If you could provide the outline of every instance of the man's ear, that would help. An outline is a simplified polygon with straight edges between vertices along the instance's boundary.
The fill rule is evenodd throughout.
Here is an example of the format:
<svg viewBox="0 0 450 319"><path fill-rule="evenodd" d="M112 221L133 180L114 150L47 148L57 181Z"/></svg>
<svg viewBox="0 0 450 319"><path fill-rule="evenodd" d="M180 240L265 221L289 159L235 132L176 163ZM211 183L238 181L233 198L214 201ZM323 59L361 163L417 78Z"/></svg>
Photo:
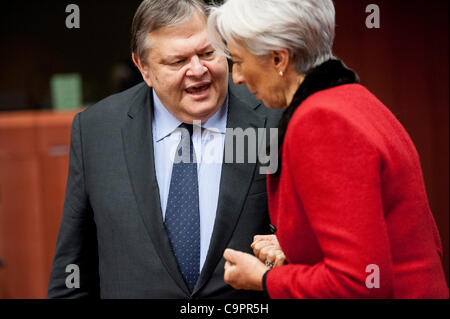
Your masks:
<svg viewBox="0 0 450 319"><path fill-rule="evenodd" d="M285 74L287 70L288 66L290 62L290 55L288 50L286 49L281 49L283 50L279 50L273 51L271 53L271 58L272 64L276 71L278 73L283 72L280 74Z"/></svg>
<svg viewBox="0 0 450 319"><path fill-rule="evenodd" d="M150 78L150 71L148 65L142 62L142 61L139 57L134 54L136 53L132 53L132 59L134 63L139 70L144 80L150 88L152 85Z"/></svg>

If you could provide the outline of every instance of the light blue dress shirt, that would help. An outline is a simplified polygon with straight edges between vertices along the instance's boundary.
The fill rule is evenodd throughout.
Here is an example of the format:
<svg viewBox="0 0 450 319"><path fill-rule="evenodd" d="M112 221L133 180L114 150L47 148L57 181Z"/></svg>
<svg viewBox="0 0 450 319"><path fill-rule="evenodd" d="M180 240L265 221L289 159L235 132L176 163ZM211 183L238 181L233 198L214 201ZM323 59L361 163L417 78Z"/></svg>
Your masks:
<svg viewBox="0 0 450 319"><path fill-rule="evenodd" d="M200 227L200 270L202 269L207 255L213 230L216 214L220 185L228 111L228 96L218 112L205 122L201 123L201 127L194 125L192 138L195 152L197 158L199 197ZM181 139L181 132L177 129L181 122L166 109L153 90L154 108L154 114L152 124L156 175L159 188L161 207L164 221L169 192L174 156Z"/></svg>

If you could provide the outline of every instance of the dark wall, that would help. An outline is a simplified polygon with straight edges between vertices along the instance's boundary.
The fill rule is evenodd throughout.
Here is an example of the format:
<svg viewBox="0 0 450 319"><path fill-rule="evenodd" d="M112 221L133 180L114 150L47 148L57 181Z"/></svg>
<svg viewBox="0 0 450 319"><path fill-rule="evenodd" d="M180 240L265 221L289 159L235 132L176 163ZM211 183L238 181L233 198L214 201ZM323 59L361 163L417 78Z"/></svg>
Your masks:
<svg viewBox="0 0 450 319"><path fill-rule="evenodd" d="M77 72L82 74L83 83L84 105L94 102L118 90L113 80L113 70L120 64L130 63L130 53L129 49L131 24L134 13L140 2L139 0L116 1L97 0L61 1L2 1L0 7L0 109L11 109L26 108L30 109L51 107L49 82L51 74ZM79 5L81 22L79 29L66 29L65 19L70 14L65 12L66 6L71 3Z"/></svg>
<svg viewBox="0 0 450 319"><path fill-rule="evenodd" d="M444 266L448 281L449 255L449 50L448 1L444 0L378 0L374 1L336 0L337 20L335 54L346 62L348 66L357 71L363 84L369 88L397 117L409 133L417 148L420 156L430 205L438 225L444 248ZM369 29L365 27L365 20L369 14L364 11L369 3L379 4L381 22L380 29Z"/></svg>

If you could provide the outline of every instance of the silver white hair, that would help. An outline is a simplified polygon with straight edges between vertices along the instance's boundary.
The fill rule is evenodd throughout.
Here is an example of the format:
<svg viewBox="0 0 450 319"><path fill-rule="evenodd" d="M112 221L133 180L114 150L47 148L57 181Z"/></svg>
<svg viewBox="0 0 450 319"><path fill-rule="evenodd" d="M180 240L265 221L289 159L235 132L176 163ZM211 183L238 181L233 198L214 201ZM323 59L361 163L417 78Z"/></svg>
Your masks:
<svg viewBox="0 0 450 319"><path fill-rule="evenodd" d="M259 56L268 56L273 51L284 49L288 49L291 58L295 64L296 71L300 74L305 74L313 68L333 57L332 49L335 35L335 8L332 0L228 0L221 6L211 6L208 22L208 30L213 46L217 49L223 51L228 57L227 42L237 46L237 41L241 42L252 54Z"/></svg>

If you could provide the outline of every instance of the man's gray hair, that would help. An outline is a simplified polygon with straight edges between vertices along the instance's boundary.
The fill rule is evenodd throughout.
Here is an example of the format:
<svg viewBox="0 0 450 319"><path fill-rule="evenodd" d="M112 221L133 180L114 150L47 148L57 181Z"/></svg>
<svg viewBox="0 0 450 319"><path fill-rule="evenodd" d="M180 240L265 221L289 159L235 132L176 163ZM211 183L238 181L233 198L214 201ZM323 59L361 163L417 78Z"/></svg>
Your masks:
<svg viewBox="0 0 450 319"><path fill-rule="evenodd" d="M237 46L237 41L241 42L252 54L259 56L268 56L272 50L288 49L293 60L298 73L305 74L314 67L333 57L332 49L335 35L335 10L332 0L228 0L221 7L211 7L208 24L208 30L213 46L229 55L226 46L227 42Z"/></svg>
<svg viewBox="0 0 450 319"><path fill-rule="evenodd" d="M144 0L137 9L133 20L131 34L131 51L145 64L147 53L151 46L151 41L149 33L165 27L179 25L185 23L196 11L203 14L207 17L208 8L202 0Z"/></svg>

